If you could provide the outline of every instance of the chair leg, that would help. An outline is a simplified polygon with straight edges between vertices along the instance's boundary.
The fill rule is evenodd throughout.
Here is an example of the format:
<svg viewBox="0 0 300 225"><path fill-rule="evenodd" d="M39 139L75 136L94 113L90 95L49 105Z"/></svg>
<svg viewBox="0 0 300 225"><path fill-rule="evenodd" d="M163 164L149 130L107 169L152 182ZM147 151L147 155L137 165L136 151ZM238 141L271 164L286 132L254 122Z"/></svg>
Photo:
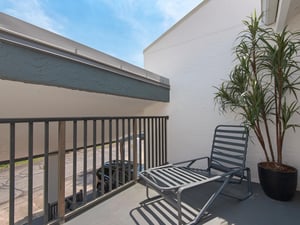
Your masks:
<svg viewBox="0 0 300 225"><path fill-rule="evenodd" d="M181 199L181 192L178 192L177 195L177 204L178 220L178 225L182 225L183 224L182 219L182 214Z"/></svg>
<svg viewBox="0 0 300 225"><path fill-rule="evenodd" d="M251 173L249 168L246 168L247 185L248 187L247 186L248 190L248 193L247 196L242 200L246 199L252 195L253 193L251 181Z"/></svg>
<svg viewBox="0 0 300 225"><path fill-rule="evenodd" d="M151 197L149 193L149 191L150 187L146 184L146 192L147 202L154 200L155 200L162 197L162 196L158 194L154 196Z"/></svg>
<svg viewBox="0 0 300 225"><path fill-rule="evenodd" d="M247 192L245 196L241 198L237 198L242 201L247 199L248 198L253 194L251 180L251 173L249 168L245 168L246 173L247 187Z"/></svg>
<svg viewBox="0 0 300 225"><path fill-rule="evenodd" d="M217 191L213 193L205 204L202 208L198 214L194 219L194 220L189 223L188 224L188 225L192 225L197 223L203 216L208 209L214 201L222 191L224 188L228 183L232 177L232 175L231 175L227 177Z"/></svg>
<svg viewBox="0 0 300 225"><path fill-rule="evenodd" d="M250 197L253 193L252 188L251 177L251 173L249 168L245 168L244 170L246 171L246 176L245 176L236 184L240 185L244 181L242 180L246 180L246 189L248 190L244 191L247 193L244 195L238 195L231 193L226 192L222 192L221 194L228 197L234 198L241 201L245 200Z"/></svg>
<svg viewBox="0 0 300 225"><path fill-rule="evenodd" d="M147 184L146 187L146 193L147 199L150 199L149 192L149 188Z"/></svg>

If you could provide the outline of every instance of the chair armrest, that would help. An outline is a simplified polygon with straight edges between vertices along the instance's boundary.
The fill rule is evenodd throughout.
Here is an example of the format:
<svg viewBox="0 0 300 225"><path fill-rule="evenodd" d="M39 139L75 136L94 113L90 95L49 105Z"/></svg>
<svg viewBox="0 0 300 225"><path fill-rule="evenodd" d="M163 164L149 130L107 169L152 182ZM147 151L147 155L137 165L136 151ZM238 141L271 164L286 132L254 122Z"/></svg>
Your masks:
<svg viewBox="0 0 300 225"><path fill-rule="evenodd" d="M200 161L206 159L207 161L207 166L208 168L209 160L210 158L206 156L204 157L194 158L194 159L183 161L172 164L174 165L187 164L188 162L188 165L186 167L190 168L195 162Z"/></svg>
<svg viewBox="0 0 300 225"><path fill-rule="evenodd" d="M195 187L202 184L212 182L220 179L224 179L229 180L234 174L239 172L243 170L243 169L238 167L236 168L235 168L230 171L220 175L216 175L208 178L208 179L198 182L193 183L183 186L178 189L178 193L181 194L184 190L189 189L193 187Z"/></svg>

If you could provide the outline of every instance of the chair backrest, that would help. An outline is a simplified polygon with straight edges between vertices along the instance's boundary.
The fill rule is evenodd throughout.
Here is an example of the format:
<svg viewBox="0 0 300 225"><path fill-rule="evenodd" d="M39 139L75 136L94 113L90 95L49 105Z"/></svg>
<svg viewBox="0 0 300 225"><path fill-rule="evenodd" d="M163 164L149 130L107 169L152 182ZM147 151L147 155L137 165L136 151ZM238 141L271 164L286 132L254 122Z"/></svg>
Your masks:
<svg viewBox="0 0 300 225"><path fill-rule="evenodd" d="M247 128L245 126L231 125L218 125L215 129L212 146L211 157L210 156L209 168L218 170L223 172L227 172L234 168L238 167L241 168L245 168L246 155L247 151L248 141L248 137L249 133Z"/></svg>

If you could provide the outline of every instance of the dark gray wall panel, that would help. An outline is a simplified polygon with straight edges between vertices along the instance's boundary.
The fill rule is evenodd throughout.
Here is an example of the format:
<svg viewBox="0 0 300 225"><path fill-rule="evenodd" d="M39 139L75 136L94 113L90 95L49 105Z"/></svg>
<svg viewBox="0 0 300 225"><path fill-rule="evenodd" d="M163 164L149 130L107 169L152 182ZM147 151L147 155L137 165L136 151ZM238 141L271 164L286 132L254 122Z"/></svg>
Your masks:
<svg viewBox="0 0 300 225"><path fill-rule="evenodd" d="M3 79L19 81L30 83L61 87L79 90L116 95L158 101L169 102L169 87L128 77L103 69L56 55L25 47L5 42L0 42L0 79Z"/></svg>

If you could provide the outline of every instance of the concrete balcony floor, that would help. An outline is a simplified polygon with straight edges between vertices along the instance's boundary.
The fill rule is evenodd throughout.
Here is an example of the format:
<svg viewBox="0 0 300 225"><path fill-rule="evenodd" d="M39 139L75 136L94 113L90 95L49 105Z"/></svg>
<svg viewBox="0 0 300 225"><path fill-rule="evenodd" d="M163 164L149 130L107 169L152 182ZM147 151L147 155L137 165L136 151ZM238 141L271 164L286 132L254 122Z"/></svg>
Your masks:
<svg viewBox="0 0 300 225"><path fill-rule="evenodd" d="M142 184L138 183L120 193L65 223L67 225L80 225L84 224L91 225L158 225L177 225L177 220L176 213L171 206L161 199L142 205L140 203L146 199L145 188ZM292 201L286 202L282 202L270 199L263 192L261 188L258 184L253 184L253 188L254 194L246 200L241 201L221 195L217 199L209 210L210 215L197 224L214 225L294 225L300 223L300 192L297 192ZM192 189L185 197L186 201L192 201L198 204L207 194L201 195L207 191L208 187L203 188L207 190Z"/></svg>

